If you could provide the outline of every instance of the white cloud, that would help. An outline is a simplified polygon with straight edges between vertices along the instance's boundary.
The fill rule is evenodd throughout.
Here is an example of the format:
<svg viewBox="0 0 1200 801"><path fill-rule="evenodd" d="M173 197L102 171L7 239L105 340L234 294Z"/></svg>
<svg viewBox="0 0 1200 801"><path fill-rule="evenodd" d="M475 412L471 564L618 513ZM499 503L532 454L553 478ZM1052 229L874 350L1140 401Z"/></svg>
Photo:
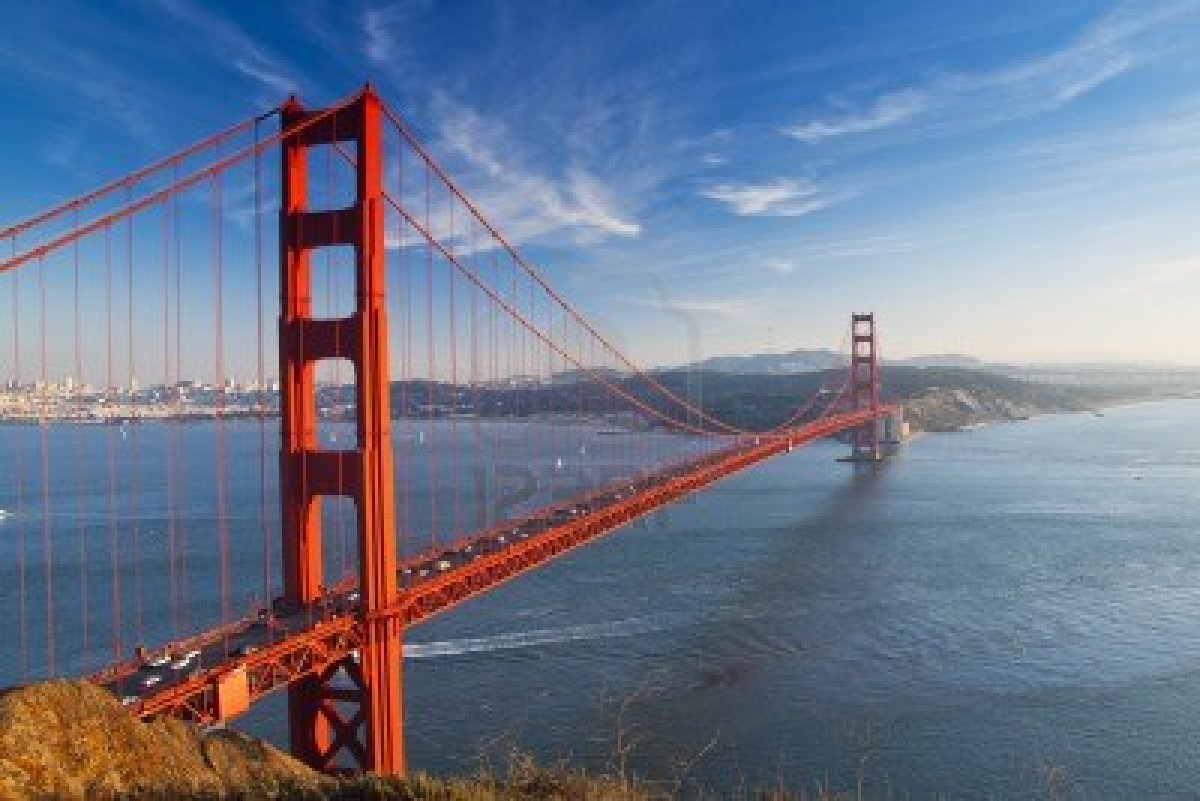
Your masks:
<svg viewBox="0 0 1200 801"><path fill-rule="evenodd" d="M366 37L366 54L369 60L376 63L388 63L395 45L390 29L388 9L368 9L364 12L363 21L363 26Z"/></svg>
<svg viewBox="0 0 1200 801"><path fill-rule="evenodd" d="M928 93L920 90L908 89L882 95L874 102L873 107L864 112L825 119L813 120L780 129L784 134L810 144L831 138L867 132L889 127L909 120L927 108L929 101Z"/></svg>
<svg viewBox="0 0 1200 801"><path fill-rule="evenodd" d="M1057 99L1061 102L1066 103L1089 92L1137 65L1135 59L1127 54L1117 56L1112 60L1084 73L1073 80L1062 85L1058 90Z"/></svg>
<svg viewBox="0 0 1200 801"><path fill-rule="evenodd" d="M578 164L567 166L556 177L551 170L541 170L524 163L507 130L503 125L484 118L472 109L438 93L433 100L439 135L433 149L461 160L466 168L464 181L483 213L499 225L512 242L523 242L565 233L576 243L591 244L611 237L630 238L641 234L641 225L622 210L611 188L595 172ZM462 171L456 169L451 172L458 176ZM473 181L470 170L477 172Z"/></svg>
<svg viewBox="0 0 1200 801"><path fill-rule="evenodd" d="M786 275L794 273L799 268L794 260L780 257L770 257L763 260L763 266L769 271L781 275Z"/></svg>
<svg viewBox="0 0 1200 801"><path fill-rule="evenodd" d="M302 82L290 76L291 70L277 57L268 52L264 46L226 17L208 12L206 7L182 0L164 0L163 7L204 40L218 56L229 61L235 70L257 82L274 94L289 94Z"/></svg>
<svg viewBox="0 0 1200 801"><path fill-rule="evenodd" d="M680 299L666 296L660 293L660 297L630 296L627 300L632 305L690 315L708 315L731 318L745 316L752 310L752 304L744 298L698 299Z"/></svg>
<svg viewBox="0 0 1200 801"><path fill-rule="evenodd" d="M268 63L262 62L254 63L240 58L234 60L233 65L238 71L262 84L267 88L281 95L286 95L296 91L297 85L294 79L287 77Z"/></svg>
<svg viewBox="0 0 1200 801"><path fill-rule="evenodd" d="M824 208L833 203L834 199L824 195L816 185L809 181L797 178L781 177L764 183L723 183L710 186L699 191L701 196L724 203L738 216L778 216L793 217L806 215Z"/></svg>
<svg viewBox="0 0 1200 801"><path fill-rule="evenodd" d="M1128 6L1098 19L1063 48L990 70L971 72L945 72L927 82L884 93L859 105L859 109L803 120L780 129L780 133L808 144L900 128L911 138L951 135L1055 109L1087 95L1122 75L1150 61L1163 58L1172 51L1157 39L1182 17L1200 10L1194 1Z"/></svg>

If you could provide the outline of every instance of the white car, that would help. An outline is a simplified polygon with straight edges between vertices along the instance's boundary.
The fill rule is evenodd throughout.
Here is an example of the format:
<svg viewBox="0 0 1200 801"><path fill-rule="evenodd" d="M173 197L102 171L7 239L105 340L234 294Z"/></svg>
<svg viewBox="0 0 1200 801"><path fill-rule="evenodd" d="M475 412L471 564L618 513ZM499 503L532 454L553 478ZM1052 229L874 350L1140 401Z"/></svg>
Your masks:
<svg viewBox="0 0 1200 801"><path fill-rule="evenodd" d="M164 652L153 657L147 660L146 664L151 667L159 668L167 666L171 661L171 657L169 653Z"/></svg>
<svg viewBox="0 0 1200 801"><path fill-rule="evenodd" d="M177 671L186 669L190 665L191 661L186 655L178 658L171 662L170 666L172 669Z"/></svg>
<svg viewBox="0 0 1200 801"><path fill-rule="evenodd" d="M201 651L198 649L193 649L186 652L184 656L189 662L196 659L201 656Z"/></svg>
<svg viewBox="0 0 1200 801"><path fill-rule="evenodd" d="M452 566L451 561L443 559L436 562L435 567L438 571L444 571L449 570Z"/></svg>
<svg viewBox="0 0 1200 801"><path fill-rule="evenodd" d="M122 705L128 706L140 703L141 699L137 696L133 695L125 695L121 700Z"/></svg>

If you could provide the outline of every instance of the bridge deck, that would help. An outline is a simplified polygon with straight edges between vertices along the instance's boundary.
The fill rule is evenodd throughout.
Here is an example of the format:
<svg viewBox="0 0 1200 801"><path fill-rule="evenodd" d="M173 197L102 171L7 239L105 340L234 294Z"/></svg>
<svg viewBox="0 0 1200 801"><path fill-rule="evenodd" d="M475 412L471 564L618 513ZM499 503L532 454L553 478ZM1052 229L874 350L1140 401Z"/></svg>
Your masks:
<svg viewBox="0 0 1200 801"><path fill-rule="evenodd" d="M383 613L404 628L416 625L717 481L770 458L894 412L891 406L831 416L801 427L757 437L742 437L725 450L669 466L652 474L613 484L472 536L439 553L428 553L408 560L400 567L398 603ZM242 710L240 703L231 715L220 703L218 688L235 671L245 671L248 704L305 676L324 671L343 660L357 657L362 637L355 585L351 582L333 588L318 606L292 613L265 614L173 644L152 658L122 663L91 678L125 699L140 717L166 714L208 723L221 722ZM192 652L193 659L178 670L162 662L166 655Z"/></svg>

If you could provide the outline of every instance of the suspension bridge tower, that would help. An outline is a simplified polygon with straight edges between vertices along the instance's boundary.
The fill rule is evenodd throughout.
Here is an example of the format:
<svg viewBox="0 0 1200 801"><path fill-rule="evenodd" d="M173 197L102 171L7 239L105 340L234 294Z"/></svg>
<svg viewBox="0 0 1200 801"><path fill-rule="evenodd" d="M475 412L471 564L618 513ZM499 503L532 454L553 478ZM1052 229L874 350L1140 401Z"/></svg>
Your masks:
<svg viewBox="0 0 1200 801"><path fill-rule="evenodd" d="M856 313L852 315L851 334L850 390L849 401L851 411L869 411L878 414L880 403L878 347L873 313ZM850 461L873 463L882 460L880 430L881 421L876 416L869 423L854 429L851 435L851 450Z"/></svg>
<svg viewBox="0 0 1200 801"><path fill-rule="evenodd" d="M281 483L284 601L293 607L311 606L320 599L323 576L320 507L322 498L341 495L352 499L356 508L362 644L357 655L333 662L288 688L289 729L292 754L320 770L334 770L340 755L349 755L361 770L398 774L404 771L401 696L401 628L386 612L397 600L397 566L385 294L385 252L382 183L381 103L369 86L356 99L306 128L294 127L310 115L294 97L282 108L282 128L289 132L282 140L282 204L280 225L281 313L279 336L281 386ZM357 448L339 451L321 449L317 436L316 365L320 360L341 358L353 363L357 412ZM313 318L312 252L335 246L352 246L355 256L356 306L348 318L328 319ZM357 196L346 208L312 209L307 189L310 148L344 146L354 159Z"/></svg>

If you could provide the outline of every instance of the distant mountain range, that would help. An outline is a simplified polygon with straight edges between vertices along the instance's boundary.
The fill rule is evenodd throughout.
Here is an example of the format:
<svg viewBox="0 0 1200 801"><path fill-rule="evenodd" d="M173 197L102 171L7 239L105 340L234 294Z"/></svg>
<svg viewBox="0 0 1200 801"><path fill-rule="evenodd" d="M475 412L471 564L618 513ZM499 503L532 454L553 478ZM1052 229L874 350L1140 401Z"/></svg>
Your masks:
<svg viewBox="0 0 1200 801"><path fill-rule="evenodd" d="M1195 371L1196 367L1187 367L1159 362L1115 362L1043 363L1026 365L986 361L964 354L945 353L884 360L884 364L891 366L934 368L952 368L985 370L1007 375L1018 375L1032 373ZM717 356L667 369L746 374L791 374L833 369L845 364L845 355L829 349L799 349L788 352Z"/></svg>
<svg viewBox="0 0 1200 801"><path fill-rule="evenodd" d="M837 368L845 363L845 355L829 349L800 349L783 353L767 353L711 357L673 369L708 371L741 374L787 374L811 372ZM973 357L957 354L934 354L903 359L886 359L885 364L900 366L923 367L946 367L980 369L988 369L990 365Z"/></svg>

